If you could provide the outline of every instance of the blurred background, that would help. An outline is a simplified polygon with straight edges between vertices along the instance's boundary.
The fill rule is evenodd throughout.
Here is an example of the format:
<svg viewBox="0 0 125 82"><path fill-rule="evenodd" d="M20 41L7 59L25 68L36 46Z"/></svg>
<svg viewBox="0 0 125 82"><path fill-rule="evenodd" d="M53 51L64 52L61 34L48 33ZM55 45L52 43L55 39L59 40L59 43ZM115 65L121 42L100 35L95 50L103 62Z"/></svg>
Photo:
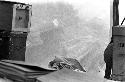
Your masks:
<svg viewBox="0 0 125 82"><path fill-rule="evenodd" d="M31 28L30 32L28 36L26 52L26 62L36 63L43 67L47 68L50 61L54 59L55 56L63 57L61 56L74 58L78 60L80 60L79 61L83 67L85 67L88 71L94 68L96 69L94 70L98 70L98 66L100 66L103 68L104 64L103 57L103 52L109 41L110 23L110 1L108 0L93 0L95 1L87 0L82 0L84 1L76 0L28 0L13 0L18 2L23 2L27 3L32 4L32 9ZM10 1L14 1L12 0L10 0Z"/></svg>
<svg viewBox="0 0 125 82"><path fill-rule="evenodd" d="M52 60L53 60L55 56L62 57L68 57L77 59L85 69L89 71L93 70L98 71L105 68L103 57L103 52L107 45L110 40L111 34L111 28L110 30L111 22L111 16L110 11L111 5L109 4L113 1L111 0L93 0L95 1L89 0L8 0L10 1L14 1L27 3L32 4L32 10L31 27L29 35L28 34L26 53L26 62L36 63L43 67L48 68L48 63ZM120 11L120 24L123 19L125 15L124 11L123 10L125 1L124 0L120 0L119 13Z"/></svg>
<svg viewBox="0 0 125 82"><path fill-rule="evenodd" d="M32 12L31 25L30 32L28 35L26 47L26 52L25 54L26 58L26 62L28 62L36 64L42 67L47 68L50 61L51 61L56 57L54 56L60 57L64 57L73 58L77 59L80 63L86 70L88 73L85 74L73 72L65 70L57 72L51 75L51 74L42 78L43 81L48 82L65 82L77 82L102 82L102 79L104 75L105 65L104 59L103 56L104 51L110 40L111 35L112 35L111 31L112 21L112 4L113 0L61 0L8 0L11 1L22 2L27 3L32 5ZM120 24L125 16L124 6L125 0L120 0L119 7L119 23L120 21ZM50 79L47 78L49 77ZM57 79L58 76L58 81ZM0 81L3 82L5 81ZM110 82L112 81L107 81Z"/></svg>

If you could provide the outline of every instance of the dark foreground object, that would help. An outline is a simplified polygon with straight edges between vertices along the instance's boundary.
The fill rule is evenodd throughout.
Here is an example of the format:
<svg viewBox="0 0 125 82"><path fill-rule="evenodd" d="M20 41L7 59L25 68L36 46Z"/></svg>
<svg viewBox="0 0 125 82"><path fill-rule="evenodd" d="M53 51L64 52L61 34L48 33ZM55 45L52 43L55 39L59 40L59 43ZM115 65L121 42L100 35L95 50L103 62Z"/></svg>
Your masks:
<svg viewBox="0 0 125 82"><path fill-rule="evenodd" d="M109 79L111 78L111 72L113 65L112 63L113 59L112 61L113 53L113 43L112 43L108 44L108 45L104 52L104 60L106 64L105 74L104 78Z"/></svg>
<svg viewBox="0 0 125 82"><path fill-rule="evenodd" d="M37 77L48 74L55 71L57 70L44 69L44 68L33 65L29 65L22 62L17 61L19 62L5 60L4 61L0 61L0 77L9 79L15 82L40 82L38 81L37 81Z"/></svg>
<svg viewBox="0 0 125 82"><path fill-rule="evenodd" d="M19 60L17 61L21 60L19 61L25 61L25 56L26 46L26 42L28 33L23 33L13 32L9 32L1 31L0 34L0 60L6 59L9 60Z"/></svg>

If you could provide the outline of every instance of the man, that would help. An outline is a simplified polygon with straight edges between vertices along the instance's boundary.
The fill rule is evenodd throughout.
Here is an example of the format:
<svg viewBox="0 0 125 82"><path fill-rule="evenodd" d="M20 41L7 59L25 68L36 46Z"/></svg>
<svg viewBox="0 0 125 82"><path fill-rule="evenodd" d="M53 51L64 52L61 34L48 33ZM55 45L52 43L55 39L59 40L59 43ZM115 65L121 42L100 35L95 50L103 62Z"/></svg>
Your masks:
<svg viewBox="0 0 125 82"><path fill-rule="evenodd" d="M111 41L108 45L104 52L104 60L106 64L105 74L104 78L109 79L111 79L110 74L111 76L111 71L113 66L112 63L113 59L112 61L113 55L113 40L111 38Z"/></svg>

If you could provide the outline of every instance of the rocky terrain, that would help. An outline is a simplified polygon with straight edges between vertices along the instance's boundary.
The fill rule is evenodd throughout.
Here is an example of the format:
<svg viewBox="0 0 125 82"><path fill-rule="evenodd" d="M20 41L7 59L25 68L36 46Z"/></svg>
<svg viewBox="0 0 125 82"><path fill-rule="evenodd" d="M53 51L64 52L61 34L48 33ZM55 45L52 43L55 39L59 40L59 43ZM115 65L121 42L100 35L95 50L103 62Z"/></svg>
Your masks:
<svg viewBox="0 0 125 82"><path fill-rule="evenodd" d="M75 58L88 70L93 66L97 65L96 68L99 64L103 64L102 66L104 65L103 56L103 52L108 43L109 39L109 21L110 21L108 17L109 17L108 10L106 12L107 5L102 5L102 10L100 9L96 12L92 14L94 16L89 16L85 13L89 13L92 12L94 7L101 6L95 4L91 5L91 3L83 7L81 11L78 6L74 6L73 4L62 2L47 2L49 3L33 4L32 14L32 18L31 20L32 24L31 31L28 36L27 44L26 57L26 61L35 63L34 62L38 63L42 66L47 67L49 61L53 59L55 55L56 56L61 56ZM88 8L89 11L85 11L87 10L84 8ZM105 14L100 11L104 10ZM86 1L84 4L87 3Z"/></svg>
<svg viewBox="0 0 125 82"><path fill-rule="evenodd" d="M28 36L27 44L26 57L26 62L35 63L36 63L45 68L48 68L48 63L52 60L53 60L55 56L62 57L68 57L77 59L80 63L87 71L87 73L83 74L74 72L69 70L64 70L42 77L40 77L46 81L44 82L102 82L103 80L105 65L103 58L103 52L107 45L109 41L110 20L110 13L109 15L110 9L110 4L106 5L102 4L104 3L108 3L108 0L107 2L103 0L99 1L100 0L95 0L95 2L98 1L98 4L94 3L94 4L86 2L82 4L78 5L74 5L70 3L60 2L50 2L38 4L33 4L32 23L31 31ZM96 78L95 75L99 75ZM46 79L49 77L51 79ZM100 75L97 74L102 74Z"/></svg>

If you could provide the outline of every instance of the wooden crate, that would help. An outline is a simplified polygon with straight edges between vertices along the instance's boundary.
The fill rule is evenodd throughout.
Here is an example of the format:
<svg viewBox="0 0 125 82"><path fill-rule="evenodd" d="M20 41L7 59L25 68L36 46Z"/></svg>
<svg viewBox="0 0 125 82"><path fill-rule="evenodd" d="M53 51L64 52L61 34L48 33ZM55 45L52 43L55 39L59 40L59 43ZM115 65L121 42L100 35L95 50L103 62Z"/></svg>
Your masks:
<svg viewBox="0 0 125 82"><path fill-rule="evenodd" d="M113 79L116 80L121 80L119 81L124 80L125 80L125 27L123 26L116 26L114 27L113 28L113 44L114 42L113 47Z"/></svg>
<svg viewBox="0 0 125 82"><path fill-rule="evenodd" d="M31 5L26 4L22 3L11 2L5 1L0 1L0 30L11 31L21 31L25 32L29 31L30 26L31 22L30 23L31 11Z"/></svg>
<svg viewBox="0 0 125 82"><path fill-rule="evenodd" d="M25 54L26 46L27 34L29 33L19 33L15 32L17 33L13 32L8 33L10 34L1 34L0 39L1 37L0 46L0 60L5 59L14 60L25 61Z"/></svg>

